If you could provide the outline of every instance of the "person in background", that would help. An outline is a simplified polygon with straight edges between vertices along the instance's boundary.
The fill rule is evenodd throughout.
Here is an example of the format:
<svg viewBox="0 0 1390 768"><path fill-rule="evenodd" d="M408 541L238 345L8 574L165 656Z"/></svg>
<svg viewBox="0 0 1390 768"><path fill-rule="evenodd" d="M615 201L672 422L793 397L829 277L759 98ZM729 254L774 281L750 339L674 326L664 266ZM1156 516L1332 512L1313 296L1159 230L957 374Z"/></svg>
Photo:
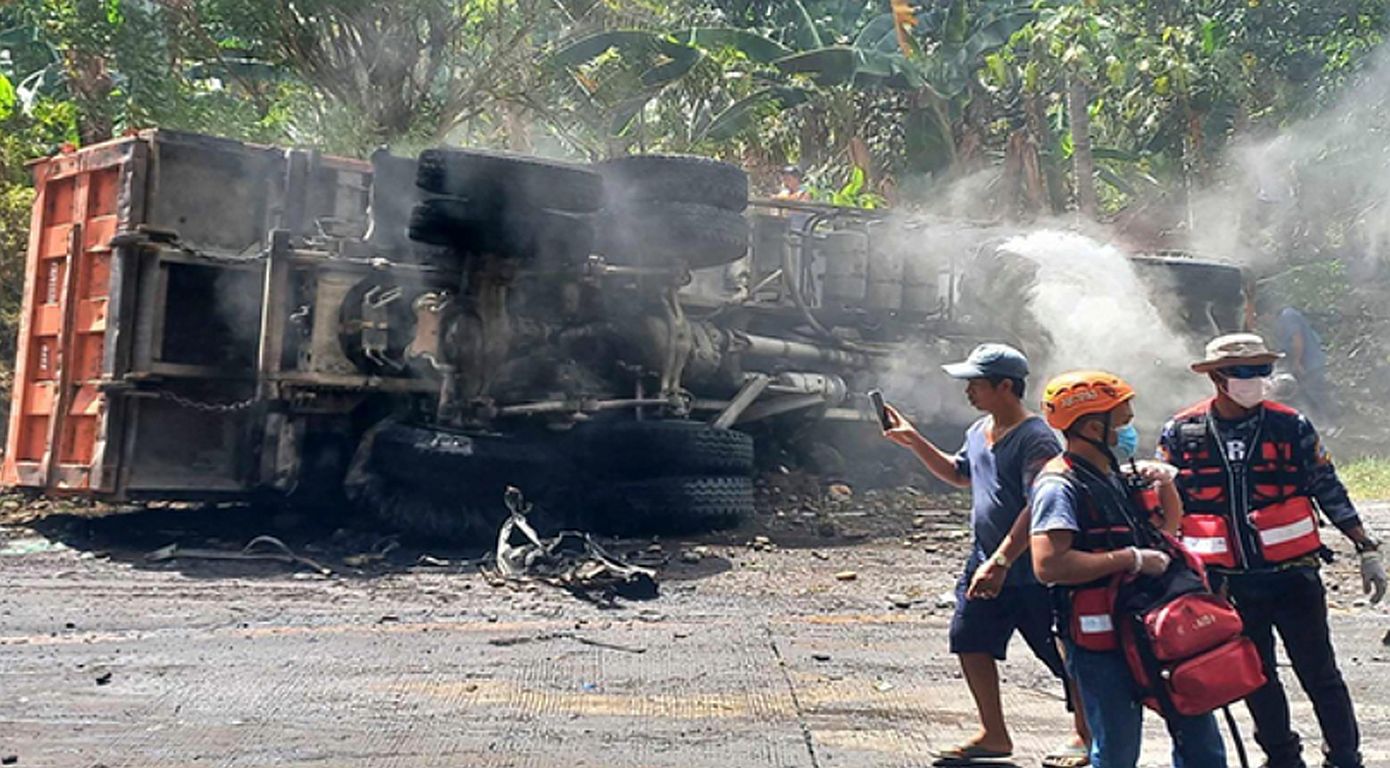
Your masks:
<svg viewBox="0 0 1390 768"><path fill-rule="evenodd" d="M981 732L959 746L937 753L937 765L967 765L976 760L1008 758L1014 748L1002 711L997 662L1004 660L1010 639L1017 629L1035 654L1066 685L1064 666L1053 634L1047 591L1034 578L1028 551L1027 491L1040 468L1061 449L1047 424L1023 405L1029 363L1021 352L1004 344L981 344L964 362L943 366L949 376L966 381L965 393L971 405L986 414L968 429L962 450L948 454L923 437L901 413L888 406L890 426L884 436L913 451L933 474L950 485L972 488L971 549L956 588L955 610L949 630L950 651L957 655L980 717ZM1087 765L1089 736L1083 715L1074 707L1076 729L1070 741L1045 758L1043 764L1053 768L1074 768Z"/></svg>
<svg viewBox="0 0 1390 768"><path fill-rule="evenodd" d="M1092 734L1091 765L1101 768L1135 768L1141 754L1143 707L1123 652L1118 648L1113 591L1107 586L1117 574L1155 578L1165 573L1171 558L1167 552L1135 546L1158 535L1153 530L1141 531L1136 527L1156 525L1135 504L1119 463L1131 459L1139 441L1132 423L1134 389L1113 374L1097 371L1079 371L1060 375L1048 383L1042 401L1048 424L1064 433L1066 453L1050 461L1036 481L1032 492L1032 561L1038 580L1053 586L1057 631L1064 639L1068 669L1075 680ZM1195 717L1175 716L1164 719L1173 741L1172 764L1175 768L1225 768L1225 748L1213 714ZM1170 468L1150 462L1137 468L1145 481L1155 484L1162 509L1161 528L1174 532L1182 515Z"/></svg>
<svg viewBox="0 0 1390 768"><path fill-rule="evenodd" d="M1318 571L1324 549L1319 534L1318 509L1353 543L1359 555L1364 588L1379 603L1387 587L1378 541L1367 533L1310 420L1290 407L1266 400L1267 381L1280 354L1268 349L1260 335L1241 333L1221 336L1208 343L1204 359L1191 364L1192 371L1209 376L1216 395L1177 414L1164 428L1157 451L1160 458L1178 467L1178 486L1184 506L1183 542L1206 563L1214 590L1224 588L1244 620L1245 632L1260 650L1269 682L1245 700L1256 727L1255 737L1268 758L1268 768L1303 768L1300 736L1291 730L1289 704L1278 676L1273 632L1278 631L1300 684L1312 702L1324 737L1324 765L1334 768L1362 768L1358 729L1349 692L1338 668L1330 636L1326 591Z"/></svg>
<svg viewBox="0 0 1390 768"><path fill-rule="evenodd" d="M1338 410L1326 372L1327 358L1322 339L1302 312L1291 306L1275 302L1271 297L1262 294L1255 303L1255 322L1257 327L1269 326L1272 331L1276 350L1285 354L1290 370L1302 392L1311 416L1330 434L1336 431Z"/></svg>
<svg viewBox="0 0 1390 768"><path fill-rule="evenodd" d="M803 202L812 200L809 192L803 188L804 176L802 169L794 165L789 165L782 168L779 174L779 179L781 187L773 199Z"/></svg>

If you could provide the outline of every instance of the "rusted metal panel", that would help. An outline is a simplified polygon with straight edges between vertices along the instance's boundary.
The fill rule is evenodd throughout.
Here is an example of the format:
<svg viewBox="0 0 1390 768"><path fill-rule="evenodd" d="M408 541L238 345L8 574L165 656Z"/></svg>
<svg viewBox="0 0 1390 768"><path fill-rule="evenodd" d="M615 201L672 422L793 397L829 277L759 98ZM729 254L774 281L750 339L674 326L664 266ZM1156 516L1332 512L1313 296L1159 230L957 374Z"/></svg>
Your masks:
<svg viewBox="0 0 1390 768"><path fill-rule="evenodd" d="M52 391L36 370L41 358L56 354L55 345L49 343L45 350L45 339L35 334L35 316L41 303L38 296L40 255L49 202L48 178L52 169L52 162L43 162L32 167L37 192L31 216L31 236L26 260L25 281L19 325L18 347L11 414L4 460L0 467L0 485L33 485L39 479L39 465L44 447L41 436L47 434L47 420L52 408Z"/></svg>
<svg viewBox="0 0 1390 768"><path fill-rule="evenodd" d="M139 493L182 490L235 491L248 490L258 475L245 448L258 438L261 416L248 411L208 411L189 406L201 397L209 403L243 400L253 394L258 368L279 371L278 338L268 338L259 325L269 316L283 334L286 307L262 307L263 288L283 289L289 266L269 276L259 255L268 248L270 234L291 212L296 235L318 236L330 221L337 231L364 229L371 164L190 134L148 131L31 163L37 192L28 251L13 406L0 476L0 484L120 498ZM239 304L218 342L241 344L239 357L199 347L200 315L212 320L225 313L224 300ZM167 246L142 242L142 232L176 241ZM301 159L293 190L287 171L294 156ZM193 447L182 453L174 449L182 440Z"/></svg>

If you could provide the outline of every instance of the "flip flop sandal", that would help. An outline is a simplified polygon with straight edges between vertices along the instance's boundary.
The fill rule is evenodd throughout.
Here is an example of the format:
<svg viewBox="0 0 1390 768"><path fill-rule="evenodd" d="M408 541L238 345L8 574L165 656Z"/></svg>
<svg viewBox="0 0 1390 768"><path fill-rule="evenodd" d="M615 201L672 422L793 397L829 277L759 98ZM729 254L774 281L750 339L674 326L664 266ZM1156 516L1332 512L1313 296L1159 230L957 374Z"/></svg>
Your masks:
<svg viewBox="0 0 1390 768"><path fill-rule="evenodd" d="M1042 759L1042 768L1083 768L1090 765L1089 748L1083 745L1067 744L1052 751Z"/></svg>
<svg viewBox="0 0 1390 768"><path fill-rule="evenodd" d="M1012 757L1012 752L991 749L975 745L962 745L933 753L934 760L933 765L939 768L949 768L974 765L979 760L1000 760Z"/></svg>

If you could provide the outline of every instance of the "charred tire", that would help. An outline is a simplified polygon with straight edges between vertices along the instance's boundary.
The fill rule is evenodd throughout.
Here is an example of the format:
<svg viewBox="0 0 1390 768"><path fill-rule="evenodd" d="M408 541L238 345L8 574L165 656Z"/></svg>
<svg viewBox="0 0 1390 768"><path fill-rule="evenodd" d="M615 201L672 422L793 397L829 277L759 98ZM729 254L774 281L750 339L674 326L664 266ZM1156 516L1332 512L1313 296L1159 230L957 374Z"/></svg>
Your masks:
<svg viewBox="0 0 1390 768"><path fill-rule="evenodd" d="M683 203L660 203L652 202L628 207L601 217L596 249L612 263L631 266L666 266L682 262L695 269L728 264L741 258L748 252L749 224L741 214L713 206Z"/></svg>
<svg viewBox="0 0 1390 768"><path fill-rule="evenodd" d="M499 206L550 209L575 212L593 212L603 208L604 194L602 177L589 169L573 164L505 153L479 150L430 149L419 155L416 183L421 188L432 193L498 202Z"/></svg>
<svg viewBox="0 0 1390 768"><path fill-rule="evenodd" d="M717 476L713 477L669 477L622 483L615 486L613 494L617 497L616 514L611 514L596 522L605 532L624 535L656 533L683 534L731 528L752 516L754 509L753 479L742 476Z"/></svg>
<svg viewBox="0 0 1390 768"><path fill-rule="evenodd" d="M475 436L405 425L388 425L372 438L369 458L355 494L376 518L416 538L443 541L480 541L494 535L507 513L502 498L507 484L521 488L535 507L530 519L542 529L563 523L573 504L566 504L573 476L565 462L544 443L493 435Z"/></svg>
<svg viewBox="0 0 1390 768"><path fill-rule="evenodd" d="M506 514L500 501L494 506L471 504L458 497L441 494L420 486L396 481L371 473L353 489L353 498L356 504L389 528L421 542L467 542L484 541L495 534Z"/></svg>
<svg viewBox="0 0 1390 768"><path fill-rule="evenodd" d="M684 155L635 155L615 159L596 164L595 169L603 176L610 207L619 208L630 203L647 201L676 202L706 205L740 213L747 207L749 190L747 174L738 167L705 157Z"/></svg>
<svg viewBox="0 0 1390 768"><path fill-rule="evenodd" d="M508 483L529 492L530 482L555 473L561 459L542 443L491 435L478 436L403 425L392 425L378 434L373 443L370 467L390 479L451 491L477 490L477 482L484 480L497 487L496 502L500 507L503 490ZM490 506L493 498L485 498Z"/></svg>
<svg viewBox="0 0 1390 768"><path fill-rule="evenodd" d="M702 422L669 420L623 422L609 426L597 425L589 435L583 452L593 472L603 477L637 479L686 475L751 475L754 467L754 441L750 435L736 430L716 428Z"/></svg>
<svg viewBox="0 0 1390 768"><path fill-rule="evenodd" d="M437 198L422 202L412 210L408 231L410 239L417 242L450 247L458 251L498 253L524 259L539 258L566 260L585 258L593 251L595 237L593 219L590 215L540 209L498 209L493 206L455 198Z"/></svg>

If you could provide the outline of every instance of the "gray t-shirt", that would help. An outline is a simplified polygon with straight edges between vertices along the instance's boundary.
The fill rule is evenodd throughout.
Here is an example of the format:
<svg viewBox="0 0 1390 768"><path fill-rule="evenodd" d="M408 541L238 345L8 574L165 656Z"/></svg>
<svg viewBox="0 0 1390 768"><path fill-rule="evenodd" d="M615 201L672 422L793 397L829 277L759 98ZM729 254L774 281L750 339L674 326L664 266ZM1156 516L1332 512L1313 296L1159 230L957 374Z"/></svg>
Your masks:
<svg viewBox="0 0 1390 768"><path fill-rule="evenodd" d="M970 479L972 496L972 547L966 573L971 573L995 551L1028 505L1028 494L1034 479L1049 460L1061 452L1061 447L1055 435L1042 418L1033 415L1018 425L991 447L988 442L989 417L981 418L968 429L962 449L955 456L956 468ZM1013 586L1036 583L1030 557L1024 556L1011 566L1006 585Z"/></svg>

